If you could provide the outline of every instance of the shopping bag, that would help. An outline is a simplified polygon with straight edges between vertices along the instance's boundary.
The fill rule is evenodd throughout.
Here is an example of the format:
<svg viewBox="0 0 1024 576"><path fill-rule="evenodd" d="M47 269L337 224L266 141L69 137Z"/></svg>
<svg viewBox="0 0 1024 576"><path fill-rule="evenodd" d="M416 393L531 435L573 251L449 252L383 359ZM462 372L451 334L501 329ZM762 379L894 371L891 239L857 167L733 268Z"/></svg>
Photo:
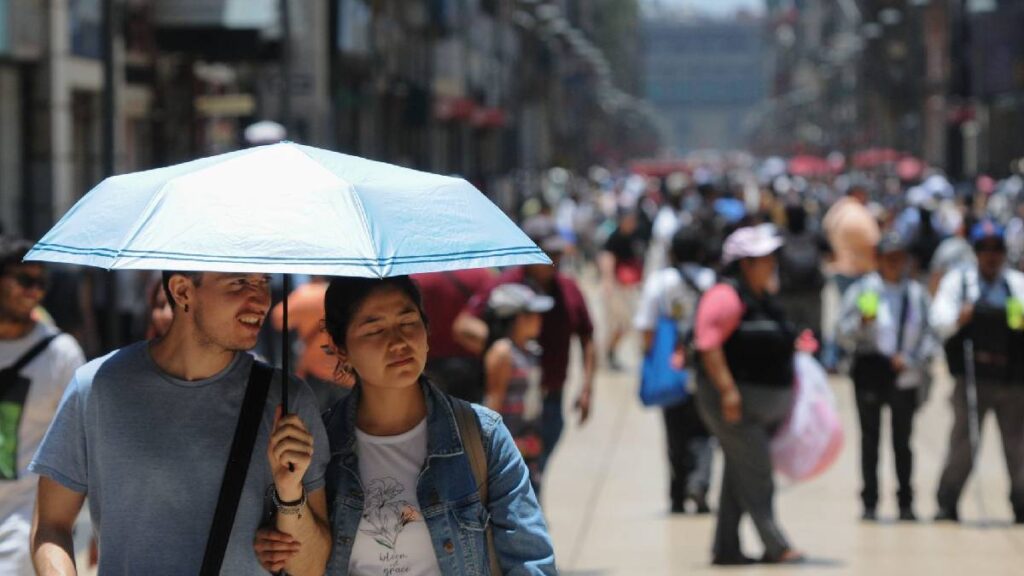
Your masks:
<svg viewBox="0 0 1024 576"><path fill-rule="evenodd" d="M689 375L685 365L685 359L681 357L680 336L677 322L670 316L663 315L658 318L651 348L643 359L639 394L641 402L646 406L671 406L685 401L689 396L688 387Z"/></svg>
<svg viewBox="0 0 1024 576"><path fill-rule="evenodd" d="M794 481L805 481L821 474L835 462L844 444L844 434L834 395L829 387L827 374L822 366L808 353L798 353L795 357L795 389L793 406L785 424L781 427L771 442L771 451L775 469Z"/></svg>

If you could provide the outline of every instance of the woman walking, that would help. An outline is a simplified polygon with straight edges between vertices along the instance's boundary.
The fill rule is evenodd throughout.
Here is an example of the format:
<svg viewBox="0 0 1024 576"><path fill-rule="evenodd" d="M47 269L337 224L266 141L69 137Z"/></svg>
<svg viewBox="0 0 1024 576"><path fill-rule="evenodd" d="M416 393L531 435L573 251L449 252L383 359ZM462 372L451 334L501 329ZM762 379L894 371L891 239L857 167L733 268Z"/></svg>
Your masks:
<svg viewBox="0 0 1024 576"><path fill-rule="evenodd" d="M422 376L427 356L427 325L418 288L407 276L382 279L338 278L332 280L325 296L326 326L341 371L354 377L356 383L351 394L337 403L324 417L332 452L327 471L328 510L332 529L332 547L326 575L381 575L556 574L554 554L543 516L530 484L529 472L500 416L491 410L462 403L444 394ZM254 545L264 567L274 573L299 551L291 537L276 531L261 531ZM475 433L457 423L463 408L471 409L486 465L486 481L479 487L472 463Z"/></svg>
<svg viewBox="0 0 1024 576"><path fill-rule="evenodd" d="M695 336L704 374L698 385L698 406L708 427L718 439L724 454L725 462L712 562L717 565L751 564L755 561L742 553L739 536L740 520L745 513L750 515L765 547L763 561L770 563L790 563L802 561L803 556L792 548L775 519L773 507L774 488L769 440L787 416L793 397L793 360L796 334L772 295L777 283L775 253L784 243L769 224L740 228L727 237L723 246L723 262L726 266L725 279L705 294L697 309Z"/></svg>

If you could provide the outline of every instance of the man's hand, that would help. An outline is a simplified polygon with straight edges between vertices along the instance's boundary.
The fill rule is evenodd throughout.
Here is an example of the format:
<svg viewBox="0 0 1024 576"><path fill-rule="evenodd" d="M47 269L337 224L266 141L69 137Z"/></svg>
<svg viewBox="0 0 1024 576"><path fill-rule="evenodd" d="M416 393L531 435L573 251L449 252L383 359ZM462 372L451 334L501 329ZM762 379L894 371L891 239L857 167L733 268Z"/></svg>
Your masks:
<svg viewBox="0 0 1024 576"><path fill-rule="evenodd" d="M258 530L254 543L254 550L261 566L269 572L276 574L283 570L288 562L297 555L301 548L301 543L294 539L289 534L268 528Z"/></svg>
<svg viewBox="0 0 1024 576"><path fill-rule="evenodd" d="M907 366L905 358L900 354L896 354L891 360L891 364L893 369L896 373L900 373L906 370Z"/></svg>
<svg viewBox="0 0 1024 576"><path fill-rule="evenodd" d="M966 304L961 310L960 314L958 318L958 328L963 328L966 324L970 323L973 318L974 306L970 304Z"/></svg>
<svg viewBox="0 0 1024 576"><path fill-rule="evenodd" d="M742 418L742 399L738 390L734 388L721 395L722 412L724 421L729 424L736 424L740 422Z"/></svg>
<svg viewBox="0 0 1024 576"><path fill-rule="evenodd" d="M579 414L579 424L582 425L586 423L590 416L591 407L592 391L590 387L584 387L575 402L575 408Z"/></svg>
<svg viewBox="0 0 1024 576"><path fill-rule="evenodd" d="M284 501L293 501L301 499L303 488L302 479L312 460L313 448L313 438L299 416L295 414L282 415L282 409L279 405L275 412L274 424L267 452L269 462L278 497Z"/></svg>

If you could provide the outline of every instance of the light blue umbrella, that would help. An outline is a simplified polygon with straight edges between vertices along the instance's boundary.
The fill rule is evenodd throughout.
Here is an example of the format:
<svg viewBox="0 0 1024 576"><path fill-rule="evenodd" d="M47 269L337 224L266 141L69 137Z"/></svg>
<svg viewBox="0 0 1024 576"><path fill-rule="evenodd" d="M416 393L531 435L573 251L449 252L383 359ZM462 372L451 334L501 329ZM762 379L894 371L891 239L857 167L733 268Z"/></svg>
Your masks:
<svg viewBox="0 0 1024 576"><path fill-rule="evenodd" d="M479 191L463 179L427 173L293 143L281 143L233 152L168 167L107 178L76 203L27 255L26 260L76 264L111 269L129 269L302 274L380 278L415 273L524 264L551 264L547 256L502 212Z"/></svg>
<svg viewBox="0 0 1024 576"><path fill-rule="evenodd" d="M280 143L215 156L164 168L110 177L89 192L37 243L26 259L123 269L291 273L382 278L390 276L468 268L551 263L544 253L502 212L479 191L463 179L427 173L293 143Z"/></svg>

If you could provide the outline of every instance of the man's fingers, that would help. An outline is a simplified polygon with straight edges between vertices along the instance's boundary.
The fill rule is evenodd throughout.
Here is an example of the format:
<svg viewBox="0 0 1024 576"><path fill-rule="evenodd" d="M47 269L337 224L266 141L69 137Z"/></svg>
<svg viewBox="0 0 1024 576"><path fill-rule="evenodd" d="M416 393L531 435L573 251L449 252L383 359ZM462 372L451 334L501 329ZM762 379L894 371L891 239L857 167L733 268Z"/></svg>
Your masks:
<svg viewBox="0 0 1024 576"><path fill-rule="evenodd" d="M271 436L271 442L278 442L286 438L292 438L312 442L312 436L308 431L289 425L283 425L276 430Z"/></svg>
<svg viewBox="0 0 1024 576"><path fill-rule="evenodd" d="M310 444L300 442L292 440L287 440L272 446L271 454L274 459L279 460L284 453L291 452L311 456L313 453L313 446Z"/></svg>

